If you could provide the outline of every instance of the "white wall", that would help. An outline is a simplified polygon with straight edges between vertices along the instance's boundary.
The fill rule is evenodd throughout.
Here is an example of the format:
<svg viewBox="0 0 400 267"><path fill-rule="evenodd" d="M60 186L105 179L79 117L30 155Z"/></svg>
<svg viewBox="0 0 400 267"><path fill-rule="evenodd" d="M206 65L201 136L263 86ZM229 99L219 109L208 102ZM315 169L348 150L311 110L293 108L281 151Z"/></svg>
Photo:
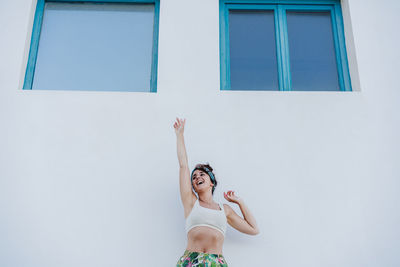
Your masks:
<svg viewBox="0 0 400 267"><path fill-rule="evenodd" d="M353 81L356 92L223 92L219 91L219 21L217 0L162 0L160 16L158 84L158 93L151 93L21 90L29 46L35 1L27 0L0 2L0 229L0 265L5 267L120 266L174 266L186 247L183 210L179 197L178 166L175 134L172 127L175 116L187 118L185 137L191 167L200 162L211 162L219 182L214 199L226 203L221 192L233 189L245 200L256 218L262 233L256 236L248 236L228 227L223 253L230 267L256 266L291 267L356 267L360 266L388 267L400 265L398 250L400 245L399 182L400 117L399 100L400 39L398 33L400 1L348 0L344 4L347 35L352 28L354 37L348 37Z"/></svg>

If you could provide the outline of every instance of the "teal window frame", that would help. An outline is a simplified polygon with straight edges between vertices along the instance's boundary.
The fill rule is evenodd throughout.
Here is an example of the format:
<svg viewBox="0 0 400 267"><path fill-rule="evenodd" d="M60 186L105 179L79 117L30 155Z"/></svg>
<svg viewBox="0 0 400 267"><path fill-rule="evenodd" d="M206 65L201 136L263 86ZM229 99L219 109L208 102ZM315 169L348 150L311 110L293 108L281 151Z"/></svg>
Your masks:
<svg viewBox="0 0 400 267"><path fill-rule="evenodd" d="M345 42L344 27L340 1L338 0L247 0L220 0L219 4L220 34L220 86L221 90L231 90L230 79L229 24L229 10L273 10L274 14L277 60L279 91L292 91L291 81L288 36L286 15L286 11L330 11L332 24L332 28L339 81L340 91L352 91L351 82L348 63Z"/></svg>
<svg viewBox="0 0 400 267"><path fill-rule="evenodd" d="M43 17L44 13L45 3L50 2L57 2L72 3L76 2L83 3L119 3L154 4L154 15L153 38L152 56L151 71L150 88L150 92L157 92L157 75L158 53L158 44L159 24L160 0L83 0L37 0L36 8L33 26L31 40L29 54L26 69L23 88L25 90L32 90L33 80L35 69L38 49ZM129 92L129 90L120 90L125 92Z"/></svg>

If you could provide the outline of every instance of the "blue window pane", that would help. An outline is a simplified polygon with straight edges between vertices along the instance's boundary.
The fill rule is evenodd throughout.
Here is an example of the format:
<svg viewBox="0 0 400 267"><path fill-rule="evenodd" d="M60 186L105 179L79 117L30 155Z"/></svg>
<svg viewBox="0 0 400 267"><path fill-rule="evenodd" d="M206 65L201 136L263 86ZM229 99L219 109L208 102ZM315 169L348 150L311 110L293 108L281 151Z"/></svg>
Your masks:
<svg viewBox="0 0 400 267"><path fill-rule="evenodd" d="M152 58L154 9L154 5L140 4L107 4L85 3L46 3L45 8L32 89L44 89L114 91L150 91L150 83Z"/></svg>
<svg viewBox="0 0 400 267"><path fill-rule="evenodd" d="M229 27L230 61L230 81L232 90L279 90L277 68L275 36L274 19L274 15L273 11L241 10L229 10Z"/></svg>
<svg viewBox="0 0 400 267"><path fill-rule="evenodd" d="M305 91L334 91L341 90L339 86L335 52L330 12L307 12L287 11L287 17L288 31L292 90Z"/></svg>

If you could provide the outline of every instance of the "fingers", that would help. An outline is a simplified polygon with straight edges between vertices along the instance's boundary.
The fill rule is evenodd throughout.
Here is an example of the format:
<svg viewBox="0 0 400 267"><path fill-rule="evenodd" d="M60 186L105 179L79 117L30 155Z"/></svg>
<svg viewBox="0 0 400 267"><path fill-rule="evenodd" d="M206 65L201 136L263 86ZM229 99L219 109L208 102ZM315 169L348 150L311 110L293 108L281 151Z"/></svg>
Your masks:
<svg viewBox="0 0 400 267"><path fill-rule="evenodd" d="M180 127L180 122L178 117L176 117L176 121L173 126L174 126L175 130L176 129Z"/></svg>
<svg viewBox="0 0 400 267"><path fill-rule="evenodd" d="M226 194L224 191L224 196L226 196L230 198L235 197L234 192L236 191L229 190L229 192L228 190Z"/></svg>
<svg viewBox="0 0 400 267"><path fill-rule="evenodd" d="M183 128L186 122L186 118L184 119L179 119L177 116L176 118L176 122L174 124L174 128L181 128L181 125Z"/></svg>
<svg viewBox="0 0 400 267"><path fill-rule="evenodd" d="M224 198L229 201L231 200L227 193L224 192Z"/></svg>
<svg viewBox="0 0 400 267"><path fill-rule="evenodd" d="M185 119L180 119L177 117L176 116L176 121L179 123L185 122L186 121L186 117Z"/></svg>
<svg viewBox="0 0 400 267"><path fill-rule="evenodd" d="M237 198L234 194L234 191L230 190L229 191L228 190L226 194L224 191L224 197L227 201L235 203L237 203L238 197Z"/></svg>

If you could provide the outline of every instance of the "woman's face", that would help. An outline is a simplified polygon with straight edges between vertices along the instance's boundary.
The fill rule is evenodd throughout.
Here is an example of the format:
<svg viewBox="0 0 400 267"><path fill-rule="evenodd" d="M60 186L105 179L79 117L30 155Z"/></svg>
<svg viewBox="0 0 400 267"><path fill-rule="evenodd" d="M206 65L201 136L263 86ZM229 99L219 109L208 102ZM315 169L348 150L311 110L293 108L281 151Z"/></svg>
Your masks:
<svg viewBox="0 0 400 267"><path fill-rule="evenodd" d="M196 192L206 191L212 189L213 185L213 183L212 183L209 175L203 171L201 170L195 170L193 174L193 181L192 179L193 186Z"/></svg>

